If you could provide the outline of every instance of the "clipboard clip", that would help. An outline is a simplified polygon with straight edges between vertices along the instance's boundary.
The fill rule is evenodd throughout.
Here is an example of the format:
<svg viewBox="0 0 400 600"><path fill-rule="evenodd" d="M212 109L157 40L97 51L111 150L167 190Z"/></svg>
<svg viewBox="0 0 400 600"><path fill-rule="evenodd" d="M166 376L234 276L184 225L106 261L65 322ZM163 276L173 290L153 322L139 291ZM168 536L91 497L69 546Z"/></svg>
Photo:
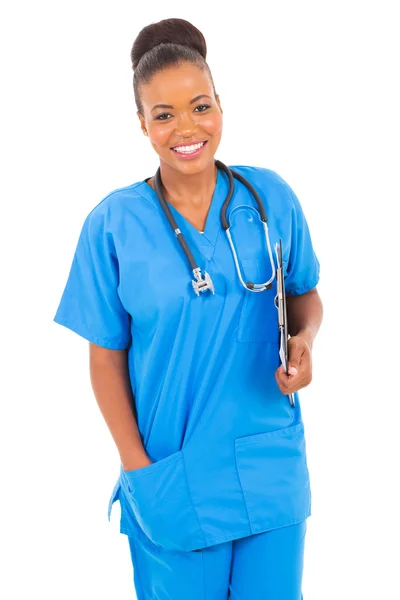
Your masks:
<svg viewBox="0 0 400 600"><path fill-rule="evenodd" d="M277 281L277 293L274 299L274 304L278 311L278 325L280 333L280 346L279 353L280 359L286 373L288 375L288 341L289 337L287 321L287 312L283 265L282 238L278 241L280 242L275 244L275 251L277 259L277 269L276 273ZM294 407L295 403L294 394L291 393L288 395L291 406Z"/></svg>

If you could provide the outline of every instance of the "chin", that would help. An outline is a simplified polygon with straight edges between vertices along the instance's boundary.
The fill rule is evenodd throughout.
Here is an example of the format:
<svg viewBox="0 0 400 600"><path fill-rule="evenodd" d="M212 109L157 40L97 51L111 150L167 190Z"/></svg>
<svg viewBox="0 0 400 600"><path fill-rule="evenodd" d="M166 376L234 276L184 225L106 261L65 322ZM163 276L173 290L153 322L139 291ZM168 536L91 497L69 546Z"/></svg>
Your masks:
<svg viewBox="0 0 400 600"><path fill-rule="evenodd" d="M192 174L198 173L204 170L216 161L213 154L212 156L202 157L197 160L184 160L180 161L179 159L173 164L173 168L183 173Z"/></svg>

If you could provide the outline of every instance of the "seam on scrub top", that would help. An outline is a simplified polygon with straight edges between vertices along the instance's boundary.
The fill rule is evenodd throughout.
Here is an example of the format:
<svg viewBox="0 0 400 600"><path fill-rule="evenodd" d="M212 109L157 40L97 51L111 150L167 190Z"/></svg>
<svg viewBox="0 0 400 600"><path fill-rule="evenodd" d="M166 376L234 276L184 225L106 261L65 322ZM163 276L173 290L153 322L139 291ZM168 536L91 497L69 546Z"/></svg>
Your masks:
<svg viewBox="0 0 400 600"><path fill-rule="evenodd" d="M248 511L247 500L242 484L241 478L240 477L240 473L238 465L236 449L236 447L234 444L234 453L235 459L236 473L238 480L242 493L246 512L250 526L251 533L252 531L252 521L251 519Z"/></svg>
<svg viewBox="0 0 400 600"><path fill-rule="evenodd" d="M163 212L161 208L158 204L153 203L153 201L140 193L140 192L136 190L136 193L149 204L150 204L157 213L159 215L163 214ZM213 249L215 250L215 246L206 238ZM204 256L202 252L199 249L199 251L206 260L211 260ZM151 186L147 186L150 187L152 190ZM155 193L154 189L153 192Z"/></svg>
<svg viewBox="0 0 400 600"><path fill-rule="evenodd" d="M267 529L263 529L255 533L253 532L248 533L248 529L244 534L244 530L240 530L228 535L221 536L217 537L212 537L208 538L208 540L216 543L232 541L236 539L240 539L244 537L248 537L251 535L256 535L256 534L274 530L293 525L300 523L306 520L312 513L308 514L308 510L305 516L279 525L270 527ZM235 536L239 536L238 538Z"/></svg>
<svg viewBox="0 0 400 600"><path fill-rule="evenodd" d="M156 211L159 214L163 213L159 206L155 205L151 200L142 194L137 190L135 190L138 195L143 199L147 201ZM218 228L217 233L216 240L214 244L211 242L207 236L204 236L205 238L213 248L213 253L212 257L208 260L205 256L204 258L209 261L213 258L215 251L215 249L218 239L221 228ZM200 253L204 256L201 252L200 250ZM150 185L149 187L152 189Z"/></svg>
<svg viewBox="0 0 400 600"><path fill-rule="evenodd" d="M152 467L150 471L147 471L140 474L134 475L135 470L132 470L127 472L123 471L123 473L129 481L129 477L128 473L131 473L133 479L139 479L145 476L151 475L152 474L154 470L158 469L160 467L166 466L171 464L172 465L181 459L181 455L179 455L171 459L167 464L163 463L162 464L163 459L159 459L161 460L155 462L150 465L148 465ZM170 457L166 457L164 458L168 458ZM146 469L146 467L142 468Z"/></svg>
<svg viewBox="0 0 400 600"><path fill-rule="evenodd" d="M288 426L288 427L270 432L266 432L266 436L269 433L274 434L278 434L283 431L283 432L287 432L288 429L295 429L295 434L302 433L304 434L304 425L302 421L299 421L297 424ZM254 508L243 488L241 484L243 494L245 501L246 509L251 526L252 534L254 534L253 528L257 529L256 522L251 519L248 508ZM236 450L237 448L235 443L235 459L237 465L237 455ZM254 440L249 440L248 442L244 442L244 446L250 443ZM240 471L237 466L238 470L239 479L240 481ZM255 434L255 438L258 435L265 435L262 433L260 434ZM276 435L277 438L282 436ZM294 523L289 523L286 525L293 524ZM284 436L286 434L280 434Z"/></svg>
<svg viewBox="0 0 400 600"><path fill-rule="evenodd" d="M235 448L239 448L242 446L246 446L251 444L255 444L259 441L261 441L259 437L267 437L276 438L283 437L295 433L299 433L304 431L304 424L302 420L301 420L296 423L286 426L286 427L275 430L253 434L237 438L235 439L239 441L235 444Z"/></svg>
<svg viewBox="0 0 400 600"><path fill-rule="evenodd" d="M183 451L182 450L182 455L185 479L186 486L189 498L195 515L198 526L203 538L204 543L207 544L206 540L205 535L201 526L200 522L195 505L194 504L191 492L187 475L187 472L185 459Z"/></svg>
<svg viewBox="0 0 400 600"><path fill-rule="evenodd" d="M153 207L154 210L159 214L163 214L163 212L161 208L150 199L141 193L137 190L135 190L137 194L149 204ZM151 188L152 190L151 186L147 186ZM153 192L155 193L154 189ZM149 185L147 184L146 184L144 185Z"/></svg>
<svg viewBox="0 0 400 600"><path fill-rule="evenodd" d="M296 519L287 523L285 522L284 524L275 526L266 530L257 531L255 534L256 535L260 533L262 533L279 529L289 526L293 526L294 525L299 524L307 520L310 515L311 517L311 512L307 511L303 517L300 517L300 519Z"/></svg>
<svg viewBox="0 0 400 600"><path fill-rule="evenodd" d="M313 279L312 279L300 286L298 286L292 289L290 289L290 285L286 291L288 296L293 295L301 295L301 294L314 288L318 283L320 279L320 275L319 274Z"/></svg>
<svg viewBox="0 0 400 600"><path fill-rule="evenodd" d="M311 511L307 511L304 516L298 519L269 527L260 531L254 532L242 529L234 532L230 534L216 537L207 537L205 548L209 547L213 544L206 543L209 542L218 543L231 541L252 535L256 535L256 534L274 530L293 525L300 523L304 521L312 515ZM120 532L131 537L134 532L124 528Z"/></svg>
<svg viewBox="0 0 400 600"><path fill-rule="evenodd" d="M110 338L104 338L94 335L75 321L72 321L62 316L58 316L52 320L57 323L60 324L67 326L67 327L90 341L94 340L94 343L100 342L109 345L118 346L118 348L109 348L112 349L126 349L128 342L122 342L120 337L115 336Z"/></svg>
<svg viewBox="0 0 400 600"><path fill-rule="evenodd" d="M219 236L222 226L220 225L220 221L218 221L219 225L218 230L217 228L217 233L214 245L205 235L206 238L213 247L213 251L212 255L210 259L206 259L209 261L213 261L214 259L215 251Z"/></svg>

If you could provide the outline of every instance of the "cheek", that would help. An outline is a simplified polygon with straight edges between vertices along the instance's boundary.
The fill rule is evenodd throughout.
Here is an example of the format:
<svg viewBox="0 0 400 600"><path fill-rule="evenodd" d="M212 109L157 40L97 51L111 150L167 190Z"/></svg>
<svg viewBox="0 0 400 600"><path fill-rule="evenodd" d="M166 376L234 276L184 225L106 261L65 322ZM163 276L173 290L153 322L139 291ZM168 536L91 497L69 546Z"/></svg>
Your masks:
<svg viewBox="0 0 400 600"><path fill-rule="evenodd" d="M168 145L168 141L171 135L171 128L166 125L161 127L156 125L148 129L150 139L153 146L164 146Z"/></svg>
<svg viewBox="0 0 400 600"><path fill-rule="evenodd" d="M201 126L204 131L210 135L216 136L222 132L222 115L218 114L208 116L204 116L202 121Z"/></svg>

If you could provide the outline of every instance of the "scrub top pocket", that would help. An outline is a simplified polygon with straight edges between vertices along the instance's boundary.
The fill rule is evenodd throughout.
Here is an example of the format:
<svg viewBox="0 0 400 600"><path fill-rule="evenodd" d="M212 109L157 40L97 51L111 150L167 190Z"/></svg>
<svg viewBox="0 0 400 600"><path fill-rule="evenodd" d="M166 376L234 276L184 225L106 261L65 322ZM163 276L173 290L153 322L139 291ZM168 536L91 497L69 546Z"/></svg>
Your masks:
<svg viewBox="0 0 400 600"><path fill-rule="evenodd" d="M121 470L121 485L129 506L132 510L139 525L143 531L154 544L170 550L190 551L204 546L204 540L190 496L185 469L183 451L179 451L171 455L147 466L130 471Z"/></svg>
<svg viewBox="0 0 400 600"><path fill-rule="evenodd" d="M242 437L235 439L235 451L238 472L253 533L288 525L304 520L311 514L311 496L309 475L306 459L304 431L303 422L279 430Z"/></svg>
<svg viewBox="0 0 400 600"><path fill-rule="evenodd" d="M275 343L279 343L278 311L275 306L274 301L276 294L276 280L273 280L271 288L262 292L254 292L248 291L243 288L243 297L238 326L236 342L258 342L262 341ZM242 260L243 269L246 276L246 281L261 283L268 280L269 274L261 271L259 261L249 260ZM252 278L248 277L249 269L254 276Z"/></svg>

